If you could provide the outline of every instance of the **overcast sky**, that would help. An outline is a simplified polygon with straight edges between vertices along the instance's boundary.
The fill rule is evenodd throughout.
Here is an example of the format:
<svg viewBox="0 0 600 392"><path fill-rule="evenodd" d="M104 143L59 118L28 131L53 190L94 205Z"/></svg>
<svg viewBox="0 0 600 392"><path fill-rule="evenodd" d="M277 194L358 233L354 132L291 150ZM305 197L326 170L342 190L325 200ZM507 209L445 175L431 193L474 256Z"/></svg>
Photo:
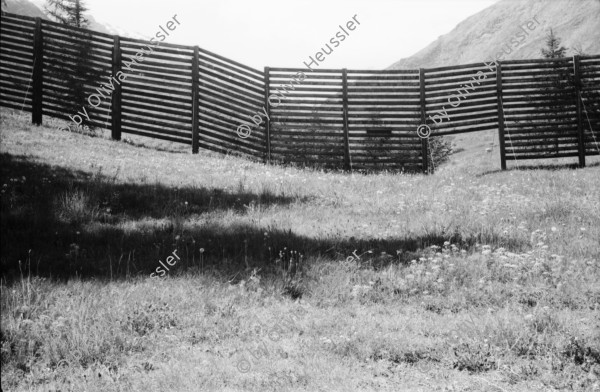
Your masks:
<svg viewBox="0 0 600 392"><path fill-rule="evenodd" d="M339 31L338 25L343 25L355 15L360 23L319 67L326 68L383 69L401 58L412 55L440 36L452 30L459 22L493 4L499 0L273 0L170 0L166 1L144 0L87 0L92 15L100 22L106 22L123 30L134 31L149 37L155 35L159 24L163 25L176 14L181 23L166 42L196 45L259 69L267 65L274 67L298 67L323 46Z"/></svg>

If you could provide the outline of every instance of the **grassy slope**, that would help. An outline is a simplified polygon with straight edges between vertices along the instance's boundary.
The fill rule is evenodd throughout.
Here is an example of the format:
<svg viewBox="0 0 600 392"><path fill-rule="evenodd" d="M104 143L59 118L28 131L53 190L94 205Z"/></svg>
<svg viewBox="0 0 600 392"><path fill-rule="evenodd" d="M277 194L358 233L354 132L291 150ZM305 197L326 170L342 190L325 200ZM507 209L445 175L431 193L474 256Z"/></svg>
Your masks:
<svg viewBox="0 0 600 392"><path fill-rule="evenodd" d="M491 133L455 139L466 150L432 176L382 174L367 176L273 167L206 153L192 156L183 149L160 151L44 128L34 128L4 111L1 124L2 242L2 388L6 391L211 391L320 390L493 391L600 390L600 167L596 164L582 170L498 170L497 146L491 153L484 152L493 140ZM175 248L182 257L165 279L153 280L147 277ZM356 249L362 259L342 262ZM251 367L246 374L237 370L247 365Z"/></svg>

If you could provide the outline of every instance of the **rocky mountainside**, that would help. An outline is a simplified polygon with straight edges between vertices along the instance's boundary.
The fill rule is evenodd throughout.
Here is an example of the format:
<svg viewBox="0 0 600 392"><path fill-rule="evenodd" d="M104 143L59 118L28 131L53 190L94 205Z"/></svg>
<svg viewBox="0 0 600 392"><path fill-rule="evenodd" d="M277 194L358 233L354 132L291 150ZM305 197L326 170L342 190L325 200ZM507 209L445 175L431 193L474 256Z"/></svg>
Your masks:
<svg viewBox="0 0 600 392"><path fill-rule="evenodd" d="M451 32L442 36L414 55L400 60L387 69L413 69L472 63L486 60L491 58L504 49L506 54L502 59L524 59L541 57L540 49L544 46L546 33L552 28L555 34L562 39L562 45L568 48L568 56L580 52L587 54L600 54L600 0L503 0L466 19L455 27ZM529 20L534 30L527 29ZM529 33L522 39L521 37L525 32ZM535 20L540 21L536 26Z"/></svg>

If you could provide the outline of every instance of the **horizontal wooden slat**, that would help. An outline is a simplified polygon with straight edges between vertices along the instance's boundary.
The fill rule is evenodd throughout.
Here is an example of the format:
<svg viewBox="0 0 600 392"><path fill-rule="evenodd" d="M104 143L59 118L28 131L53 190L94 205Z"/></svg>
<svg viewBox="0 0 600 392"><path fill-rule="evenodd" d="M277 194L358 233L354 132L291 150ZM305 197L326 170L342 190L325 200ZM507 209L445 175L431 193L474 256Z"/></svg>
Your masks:
<svg viewBox="0 0 600 392"><path fill-rule="evenodd" d="M258 78L263 76L262 72L253 68L225 57L201 48L200 49L201 55L211 57L217 60L221 60L221 63L226 63L230 65L234 65L240 68L251 72L257 75Z"/></svg>
<svg viewBox="0 0 600 392"><path fill-rule="evenodd" d="M151 85L145 83L143 79L128 78L121 83L121 85L123 90L128 90L133 93L137 93L144 94L147 92L156 92L164 94L165 97L174 96L183 96L181 95L189 96L191 101L191 96L185 86L176 86L172 85L170 86L166 86L166 83L162 83Z"/></svg>
<svg viewBox="0 0 600 392"><path fill-rule="evenodd" d="M80 47L84 43L95 50L101 53L110 53L112 46L112 42L93 41L93 36L75 37L70 36L61 34L46 30L44 33L44 46L51 44L59 45L63 45L66 47L76 48Z"/></svg>
<svg viewBox="0 0 600 392"><path fill-rule="evenodd" d="M121 48L125 51L129 53L133 52L134 53L142 49L149 50L148 47L149 45L154 53L161 54L168 54L172 55L173 59L189 59L193 54L193 48L189 47L189 50L172 48L168 47L166 42L155 41L153 42L144 41L136 42L131 42L129 38L120 41Z"/></svg>
<svg viewBox="0 0 600 392"><path fill-rule="evenodd" d="M12 100L7 97L2 96L1 98L0 96L0 104L5 107L18 110L22 110L27 112L31 112L31 101L27 102L24 106L21 102L14 100Z"/></svg>
<svg viewBox="0 0 600 392"><path fill-rule="evenodd" d="M63 34L68 36L80 38L83 37L91 37L92 39L104 42L112 42L113 36L109 34L99 32L81 28L75 27L70 25L68 26L61 23L54 22L43 19L41 21L43 31L49 31Z"/></svg>
<svg viewBox="0 0 600 392"><path fill-rule="evenodd" d="M174 142L186 144L191 144L191 139L189 140L182 138L173 137L168 135L139 131L138 128L143 129L145 128L141 127L135 127L129 128L124 123L122 127L122 132L135 135L148 137L156 139Z"/></svg>
<svg viewBox="0 0 600 392"><path fill-rule="evenodd" d="M208 58L205 58L201 56L199 64L200 66L211 70L217 73L222 73L228 75L232 75L236 78L243 78L254 81L260 84L262 88L264 75L263 77L262 72L260 75L254 72L251 72L221 61Z"/></svg>
<svg viewBox="0 0 600 392"><path fill-rule="evenodd" d="M220 141L221 143L229 146L229 148L235 147L239 147L244 149L246 153L252 154L253 153L262 153L264 148L256 143L254 143L248 139L243 139L237 136L236 132L223 132L216 129L202 129L200 136L201 140L210 141Z"/></svg>
<svg viewBox="0 0 600 392"><path fill-rule="evenodd" d="M229 89L219 88L207 83L199 82L199 90L201 95L206 95L219 97L219 96L237 100L237 101L245 103L246 106L257 107L263 105L264 101L259 99L255 96L248 94L242 90L240 90L233 88Z"/></svg>
<svg viewBox="0 0 600 392"><path fill-rule="evenodd" d="M204 116L204 117L200 118L200 131L201 135L207 135L216 138L227 137L229 138L229 142L236 143L241 146L258 151L264 151L264 133L259 129L254 129L247 138L239 138L235 132L236 128L216 119Z"/></svg>
<svg viewBox="0 0 600 392"><path fill-rule="evenodd" d="M191 132L187 133L174 130L165 129L164 127L154 125L143 122L141 122L136 119L131 120L128 118L123 117L122 122L124 132L126 127L137 129L140 129L145 131L154 132L158 134L162 134L166 135L179 137L183 139L189 138L191 141Z"/></svg>

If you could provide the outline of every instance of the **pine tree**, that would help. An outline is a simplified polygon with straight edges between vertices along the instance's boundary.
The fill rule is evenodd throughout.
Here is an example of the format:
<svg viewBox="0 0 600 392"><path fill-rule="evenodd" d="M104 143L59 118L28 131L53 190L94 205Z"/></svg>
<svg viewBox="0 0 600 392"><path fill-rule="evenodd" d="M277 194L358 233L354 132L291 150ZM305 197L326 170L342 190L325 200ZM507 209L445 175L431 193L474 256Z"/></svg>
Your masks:
<svg viewBox="0 0 600 392"><path fill-rule="evenodd" d="M89 10L83 0L47 0L47 5L45 9L48 14L57 21L63 24L80 28L87 28L89 24L88 18L85 18L84 13Z"/></svg>
<svg viewBox="0 0 600 392"><path fill-rule="evenodd" d="M547 74L539 79L540 87L538 91L544 103L539 107L545 115L551 116L568 112L574 112L574 106L576 102L574 78L572 72L572 68L560 63L552 63L552 68L547 69ZM567 48L561 45L561 40L551 28L546 37L546 47L541 49L542 56L548 59L560 59L566 56ZM563 128L559 125L553 125L553 124L567 119L558 117L556 121L550 121L548 128L554 135L544 138L547 146L540 146L545 149L554 148L554 155L559 155L560 137L566 137L572 130ZM571 143L565 140L561 143Z"/></svg>
<svg viewBox="0 0 600 392"><path fill-rule="evenodd" d="M71 40L67 50L61 53L54 53L55 65L49 69L48 77L68 88L61 96L61 105L67 111L66 115L73 115L86 105L90 87L99 83L101 74L99 70L94 67L91 61L92 49L91 36L89 32L70 30ZM88 10L84 0L47 0L46 11L49 16L62 25L84 29L88 28L89 22L85 15ZM62 41L50 38L49 42L56 46L65 46ZM92 127L87 120L83 118L82 126Z"/></svg>
<svg viewBox="0 0 600 392"><path fill-rule="evenodd" d="M547 35L546 40L546 44L547 48L542 48L541 52L544 58L554 59L552 58L561 58L566 56L567 47L561 46L561 39L555 36L553 31L551 28L550 31Z"/></svg>

